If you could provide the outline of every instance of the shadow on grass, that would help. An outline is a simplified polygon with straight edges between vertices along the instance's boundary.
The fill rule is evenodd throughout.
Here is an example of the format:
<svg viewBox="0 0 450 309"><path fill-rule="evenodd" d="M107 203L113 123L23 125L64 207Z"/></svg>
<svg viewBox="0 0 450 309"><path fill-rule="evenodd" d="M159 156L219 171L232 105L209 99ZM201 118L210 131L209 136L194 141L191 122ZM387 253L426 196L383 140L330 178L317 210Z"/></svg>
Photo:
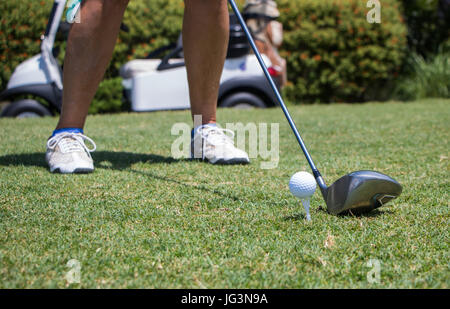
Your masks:
<svg viewBox="0 0 450 309"><path fill-rule="evenodd" d="M237 201L241 200L236 196L225 193L218 190L209 188L204 185L200 185L185 183L175 179L149 172L145 172L131 169L132 165L137 163L154 164L172 164L181 162L190 161L189 159L175 159L171 157L167 157L151 154L141 154L126 152L98 151L92 154L97 169L116 170L127 170L133 173L138 174L185 187L211 193ZM30 153L28 154L16 154L0 156L0 166L27 166L48 168L44 153Z"/></svg>
<svg viewBox="0 0 450 309"><path fill-rule="evenodd" d="M0 156L0 166L28 166L43 167L47 167L47 165L45 161L45 154L43 153L30 153L26 154L14 154L2 156Z"/></svg>
<svg viewBox="0 0 450 309"><path fill-rule="evenodd" d="M130 168L134 164L138 163L153 164L162 164L160 163L170 164L187 161L187 159L175 159L171 157L167 157L153 154L142 154L126 152L117 152L103 151L99 151L92 154L94 162L98 162L99 169L100 168L118 170L122 170ZM106 162L112 165L105 165L101 163Z"/></svg>
<svg viewBox="0 0 450 309"><path fill-rule="evenodd" d="M375 209L368 213L356 215L347 214L344 216L352 216L360 218L369 218L381 216L386 215L396 214L394 213L396 212L388 209L379 208L381 209Z"/></svg>
<svg viewBox="0 0 450 309"><path fill-rule="evenodd" d="M121 152L99 151L92 154L94 161L99 163L95 167L100 168L118 170L123 170L129 168L134 164L139 163L156 164L163 163L170 164L184 161L187 159L179 160L170 157L166 157L152 154L140 154L128 152ZM43 167L47 168L47 165L45 161L45 153L30 153L28 154L16 154L0 156L0 166L28 166ZM104 162L108 162L105 166Z"/></svg>
<svg viewBox="0 0 450 309"><path fill-rule="evenodd" d="M389 209L384 209L380 208L382 209L377 209L370 211L372 212L361 214L352 214L348 212L343 214L338 215L338 217L345 218L343 217L369 218L373 218L385 215L390 215L395 213L396 212ZM306 216L303 212L298 214L294 214L283 218L284 221L295 221L306 220ZM328 213L327 209L326 209L321 206L315 211L319 212L323 212L327 214L329 214Z"/></svg>
<svg viewBox="0 0 450 309"><path fill-rule="evenodd" d="M178 185L184 186L184 187L215 194L220 196L228 198L234 201L241 201L243 200L234 195L229 194L216 189L209 188L205 185L200 184L192 184L179 181L175 179L164 176L153 174L155 173L139 171L135 170L131 170L131 172L163 181L171 183Z"/></svg>

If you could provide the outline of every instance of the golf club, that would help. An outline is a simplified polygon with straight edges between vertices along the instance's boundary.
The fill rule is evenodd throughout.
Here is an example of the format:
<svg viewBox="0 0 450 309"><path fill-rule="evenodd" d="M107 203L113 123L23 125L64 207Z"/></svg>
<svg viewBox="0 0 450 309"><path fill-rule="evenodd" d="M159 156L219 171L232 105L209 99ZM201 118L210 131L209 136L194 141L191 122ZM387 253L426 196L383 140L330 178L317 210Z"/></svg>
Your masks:
<svg viewBox="0 0 450 309"><path fill-rule="evenodd" d="M328 187L325 183L319 171L315 165L295 124L287 108L279 91L271 77L266 65L240 12L234 0L228 0L240 24L244 31L253 51L259 62L270 85L276 96L278 102L286 117L309 164L326 203L328 212L334 215L342 214L348 212L355 214L360 214L365 213L382 206L391 200L399 196L402 191L402 187L397 181L390 177L381 173L373 171L359 171L348 174L340 178Z"/></svg>

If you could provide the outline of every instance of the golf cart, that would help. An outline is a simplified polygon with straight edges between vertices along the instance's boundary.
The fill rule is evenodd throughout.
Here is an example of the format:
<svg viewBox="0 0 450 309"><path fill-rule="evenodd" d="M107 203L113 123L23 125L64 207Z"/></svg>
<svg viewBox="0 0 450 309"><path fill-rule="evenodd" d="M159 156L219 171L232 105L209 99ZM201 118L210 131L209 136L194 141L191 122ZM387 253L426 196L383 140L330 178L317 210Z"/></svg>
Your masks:
<svg viewBox="0 0 450 309"><path fill-rule="evenodd" d="M62 71L53 53L56 34L64 24L67 28L68 23L60 23L66 6L66 0L55 0L45 33L42 37L41 53L25 61L17 66L11 77L5 90L0 95L0 102L10 102L1 112L0 117L38 117L54 115L61 111L62 99ZM135 112L189 108L189 101L188 88L181 41L176 44L159 49L149 55L146 59L134 60L124 65L121 70L125 90L124 97L131 102L131 110ZM230 41L228 53L220 85L219 106L224 107L267 107L276 105L276 99L258 64L256 57L249 54L249 47L244 34L234 15L230 15ZM171 51L164 57L159 59L167 50ZM269 68L271 62L265 57ZM277 73L274 69L274 78Z"/></svg>
<svg viewBox="0 0 450 309"><path fill-rule="evenodd" d="M186 68L184 62L182 41L180 37L177 43L160 49L152 53L145 59L132 60L121 68L120 73L123 78L123 84L125 91L125 98L131 102L131 110L136 112L175 109L186 109L190 108ZM218 107L249 108L253 107L262 108L276 105L276 99L260 67L257 59L253 54L249 54L250 49L244 33L237 21L235 15L230 15L230 37L228 50L220 85ZM159 60L160 54L170 48L174 48L166 56ZM270 68L270 60L264 56L266 62Z"/></svg>
<svg viewBox="0 0 450 309"><path fill-rule="evenodd" d="M23 62L17 66L10 79L5 90L0 95L0 102L7 101L12 103L8 104L0 115L2 117L34 117L49 116L59 112L61 108L62 94L62 73L59 65L53 54L53 49L56 35L60 26L60 21L65 9L66 0L55 0L50 16L45 33L42 37L41 49L41 53Z"/></svg>

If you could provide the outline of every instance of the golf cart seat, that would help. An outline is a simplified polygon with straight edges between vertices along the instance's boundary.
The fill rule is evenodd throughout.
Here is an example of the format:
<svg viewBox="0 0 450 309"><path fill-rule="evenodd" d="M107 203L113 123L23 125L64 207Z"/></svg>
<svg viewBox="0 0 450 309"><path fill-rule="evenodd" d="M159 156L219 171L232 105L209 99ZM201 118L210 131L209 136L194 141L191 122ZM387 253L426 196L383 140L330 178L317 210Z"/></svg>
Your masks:
<svg viewBox="0 0 450 309"><path fill-rule="evenodd" d="M125 79L129 79L132 78L138 74L152 71L156 71L160 63L159 62L154 60L141 59L137 59L128 62L120 68L120 76Z"/></svg>
<svg viewBox="0 0 450 309"><path fill-rule="evenodd" d="M157 71L160 66L160 57L163 53L167 51L171 51L167 58L167 63L183 63L184 54L183 54L182 37L180 33L176 44L170 44L162 47L152 52L144 59L138 59L132 60L123 65L120 69L119 73L121 77L125 79L129 79L141 73Z"/></svg>
<svg viewBox="0 0 450 309"><path fill-rule="evenodd" d="M120 76L126 79L132 78L141 73L159 71L178 67L184 65L184 55L183 50L182 35L180 34L176 42L160 48L152 52L144 59L138 59L130 61L121 67L120 72ZM235 15L230 13L230 22L229 43L227 55L227 59L238 58L249 54L250 49L244 33ZM161 60L161 56L168 51L170 52L162 59L162 63L155 60Z"/></svg>

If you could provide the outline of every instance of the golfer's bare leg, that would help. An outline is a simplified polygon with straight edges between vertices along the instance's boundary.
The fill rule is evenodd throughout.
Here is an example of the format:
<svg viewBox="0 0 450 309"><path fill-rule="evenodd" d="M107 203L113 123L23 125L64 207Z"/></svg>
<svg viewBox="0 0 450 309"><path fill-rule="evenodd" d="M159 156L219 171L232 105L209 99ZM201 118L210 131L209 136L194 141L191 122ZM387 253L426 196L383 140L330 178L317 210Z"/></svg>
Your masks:
<svg viewBox="0 0 450 309"><path fill-rule="evenodd" d="M111 59L114 47L120 28L121 21L129 0L85 0L81 10L81 23L77 23L72 26L68 41L64 66L64 78L63 103L61 116L57 128L83 128L88 111L89 106L94 96L100 82Z"/></svg>
<svg viewBox="0 0 450 309"><path fill-rule="evenodd" d="M229 16L227 4L227 0L185 0L185 12L183 28L183 43L188 76L192 115L202 115L202 124L215 123L220 80L226 56L229 37ZM225 135L218 127L208 126L199 130L194 131L191 147L191 154L193 158L200 158L214 164L227 164L246 163L250 162L248 155L245 151L236 148L230 138L216 139L219 134ZM210 134L213 129L215 134ZM204 135L203 132L211 132ZM193 125L198 126L198 122Z"/></svg>
<svg viewBox="0 0 450 309"><path fill-rule="evenodd" d="M203 124L212 123L216 122L216 114L218 95L220 80L226 55L229 37L229 14L226 0L185 0L185 11L183 29L183 43L189 83L191 106L192 115L202 115Z"/></svg>

